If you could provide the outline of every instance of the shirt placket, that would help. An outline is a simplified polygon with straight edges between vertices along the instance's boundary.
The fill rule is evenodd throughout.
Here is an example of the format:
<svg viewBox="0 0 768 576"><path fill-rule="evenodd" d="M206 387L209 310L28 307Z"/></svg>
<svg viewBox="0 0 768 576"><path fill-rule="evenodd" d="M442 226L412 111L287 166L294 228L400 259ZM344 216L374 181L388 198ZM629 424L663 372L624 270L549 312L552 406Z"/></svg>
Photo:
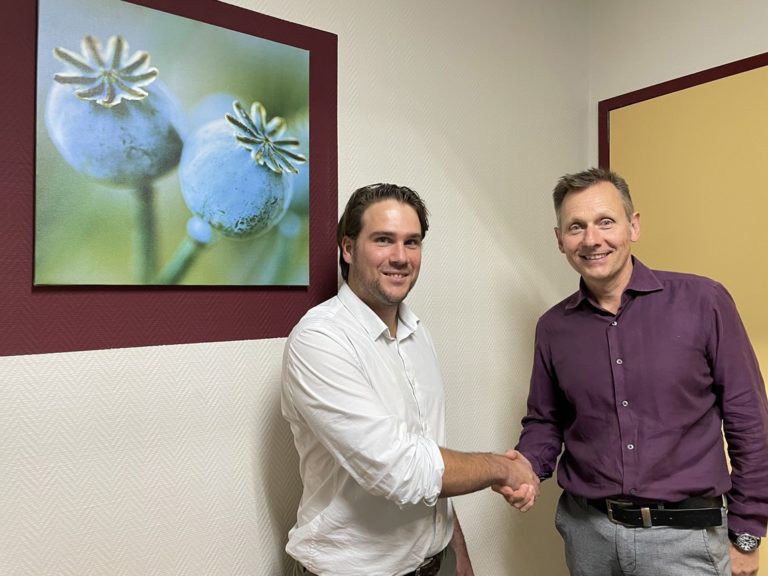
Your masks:
<svg viewBox="0 0 768 576"><path fill-rule="evenodd" d="M621 316L617 316L608 324L607 335L614 393L614 398L620 435L620 447L623 469L622 484L623 494L634 494L638 468L637 463L637 456L639 448L637 441L637 429L633 415L633 407L628 392L626 373L628 367L627 360L623 354L623 348L621 344L622 322Z"/></svg>
<svg viewBox="0 0 768 576"><path fill-rule="evenodd" d="M411 363L403 350L400 341L395 339L395 347L398 357L403 368L403 372L406 378L415 406L421 431L425 436L427 433L427 425L422 408L422 404L419 399L416 375Z"/></svg>

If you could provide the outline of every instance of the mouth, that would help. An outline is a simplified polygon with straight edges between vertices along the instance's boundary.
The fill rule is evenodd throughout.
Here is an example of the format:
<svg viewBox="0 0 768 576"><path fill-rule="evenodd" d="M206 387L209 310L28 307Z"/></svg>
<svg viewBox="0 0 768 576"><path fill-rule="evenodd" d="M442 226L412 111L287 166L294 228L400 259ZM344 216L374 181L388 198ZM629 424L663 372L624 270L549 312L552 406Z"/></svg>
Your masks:
<svg viewBox="0 0 768 576"><path fill-rule="evenodd" d="M401 272L383 272L383 276L384 275L395 280L401 280L405 279L408 275L407 273Z"/></svg>
<svg viewBox="0 0 768 576"><path fill-rule="evenodd" d="M605 258L611 254L611 252L600 252L602 253L584 254L580 255L580 259L581 258L588 261L599 261Z"/></svg>

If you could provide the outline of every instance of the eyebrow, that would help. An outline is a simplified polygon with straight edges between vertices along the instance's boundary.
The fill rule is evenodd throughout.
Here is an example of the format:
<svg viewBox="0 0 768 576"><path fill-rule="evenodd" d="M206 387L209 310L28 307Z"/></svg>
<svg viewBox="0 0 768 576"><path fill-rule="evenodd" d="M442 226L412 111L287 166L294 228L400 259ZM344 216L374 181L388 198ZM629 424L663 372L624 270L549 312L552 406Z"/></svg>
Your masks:
<svg viewBox="0 0 768 576"><path fill-rule="evenodd" d="M620 216L606 212L601 212L592 219L590 219L579 217L572 217L571 219L564 221L567 226L574 223L583 223L589 221L599 221L605 219L617 220Z"/></svg>
<svg viewBox="0 0 768 576"><path fill-rule="evenodd" d="M398 235L398 233L393 231L385 230L374 230L369 233L369 236L391 236L393 237ZM415 232L405 235L405 238L422 238L422 233Z"/></svg>

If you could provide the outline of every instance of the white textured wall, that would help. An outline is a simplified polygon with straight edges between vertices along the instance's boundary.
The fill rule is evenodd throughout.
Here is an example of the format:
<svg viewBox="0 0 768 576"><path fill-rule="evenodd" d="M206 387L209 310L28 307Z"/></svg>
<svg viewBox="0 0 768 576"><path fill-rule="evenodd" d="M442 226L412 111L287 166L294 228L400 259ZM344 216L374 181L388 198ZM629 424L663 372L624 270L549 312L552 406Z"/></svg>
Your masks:
<svg viewBox="0 0 768 576"><path fill-rule="evenodd" d="M422 277L411 302L436 335L448 388L450 435L454 448L502 450L514 444L524 412L534 317L571 287L571 277L554 248L549 190L557 173L582 166L586 153L587 41L579 31L588 23L583 4L569 0L502 0L481 3L350 0L243 0L241 6L339 34L339 203L357 186L383 180L410 185L423 193L433 213ZM282 339L0 358L0 575L169 575L270 576L284 574L284 540L293 521L300 488L290 432L278 413ZM555 575L564 573L552 521L554 485L539 510L522 518L491 491L459 500L458 506L479 576L509 575L513 563L523 571Z"/></svg>
<svg viewBox="0 0 768 576"><path fill-rule="evenodd" d="M280 550L287 527L291 524L299 489L289 431L279 417L279 400L275 392L279 376L280 340L176 346L0 358L0 511L0 572L3 576L168 575L282 575Z"/></svg>
<svg viewBox="0 0 768 576"><path fill-rule="evenodd" d="M600 99L766 50L766 2L704 0L635 2L627 0L490 0L479 3L400 0L232 0L238 5L339 34L339 184L341 204L354 187L383 179L409 185L424 193L433 214L433 227L427 238L423 276L410 300L436 336L448 387L450 437L455 448L502 450L515 442L526 393L533 323L540 312L573 289L574 278L554 247L549 191L556 176L595 160L595 104ZM0 358L0 575L163 575L270 576L284 574L284 537L293 520L299 487L290 433L279 417L278 394L282 339ZM557 489L548 481L541 506L524 517L506 509L494 494L482 493L457 500L478 576L527 573L557 576L565 573L551 516Z"/></svg>
<svg viewBox="0 0 768 576"><path fill-rule="evenodd" d="M554 247L549 191L556 174L581 167L586 157L587 39L578 31L588 25L583 3L566 0L502 0L477 3L400 0L240 0L241 6L339 34L339 203L344 203L354 187L383 180L410 185L423 193L433 214L422 277L411 302L436 335L448 388L450 438L455 448L502 450L515 443L526 394L533 322L544 308L571 288L572 279ZM282 339L0 358L0 575L163 575L271 576L284 574L284 542L299 495L297 463L288 429L279 416L278 390ZM523 572L558 575L564 572L551 519L555 485L539 510L522 517L489 492L460 499L458 506L479 576L509 575L513 563Z"/></svg>

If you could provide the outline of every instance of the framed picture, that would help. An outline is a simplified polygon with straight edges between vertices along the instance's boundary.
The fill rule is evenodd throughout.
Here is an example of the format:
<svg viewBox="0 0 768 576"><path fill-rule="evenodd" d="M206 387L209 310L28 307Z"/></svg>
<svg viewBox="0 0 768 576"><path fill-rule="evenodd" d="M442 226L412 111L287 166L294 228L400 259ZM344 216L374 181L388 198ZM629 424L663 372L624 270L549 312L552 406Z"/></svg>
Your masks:
<svg viewBox="0 0 768 576"><path fill-rule="evenodd" d="M37 110L35 208L35 285L126 285L149 284L238 285L307 285L309 276L309 50L120 0L38 0Z"/></svg>
<svg viewBox="0 0 768 576"><path fill-rule="evenodd" d="M3 55L14 89L2 114L9 129L1 139L8 175L0 183L5 204L2 245L4 329L0 341L2 355L285 336L306 309L336 292L336 36L212 0L41 0L21 8L0 24L13 49Z"/></svg>

